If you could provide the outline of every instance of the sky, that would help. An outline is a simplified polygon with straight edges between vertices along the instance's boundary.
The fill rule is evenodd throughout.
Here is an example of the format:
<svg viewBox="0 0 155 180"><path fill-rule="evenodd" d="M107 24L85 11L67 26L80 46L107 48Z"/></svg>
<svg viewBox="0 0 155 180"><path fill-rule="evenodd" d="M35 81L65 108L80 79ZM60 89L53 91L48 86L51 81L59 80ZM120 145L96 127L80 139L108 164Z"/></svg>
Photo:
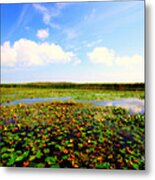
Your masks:
<svg viewBox="0 0 155 180"><path fill-rule="evenodd" d="M81 2L59 3L51 3L7 4L1 4L1 26L0 30L1 36L1 83L13 83L49 81L83 82L144 82L144 67L145 63L144 56L144 1L122 1L110 2Z"/></svg>

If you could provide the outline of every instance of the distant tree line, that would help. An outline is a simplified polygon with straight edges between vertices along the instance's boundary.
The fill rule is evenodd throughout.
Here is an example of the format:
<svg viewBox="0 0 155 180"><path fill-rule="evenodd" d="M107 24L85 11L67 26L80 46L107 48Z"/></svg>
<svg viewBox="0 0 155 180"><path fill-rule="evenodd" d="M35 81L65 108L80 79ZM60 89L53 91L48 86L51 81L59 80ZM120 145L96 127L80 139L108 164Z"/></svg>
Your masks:
<svg viewBox="0 0 155 180"><path fill-rule="evenodd" d="M34 83L16 84L1 84L0 87L13 88L13 87L24 88L46 88L63 89L92 89L111 90L123 90L121 91L128 90L132 90L143 91L145 88L145 84L143 83L109 83L69 83L63 82L65 83Z"/></svg>

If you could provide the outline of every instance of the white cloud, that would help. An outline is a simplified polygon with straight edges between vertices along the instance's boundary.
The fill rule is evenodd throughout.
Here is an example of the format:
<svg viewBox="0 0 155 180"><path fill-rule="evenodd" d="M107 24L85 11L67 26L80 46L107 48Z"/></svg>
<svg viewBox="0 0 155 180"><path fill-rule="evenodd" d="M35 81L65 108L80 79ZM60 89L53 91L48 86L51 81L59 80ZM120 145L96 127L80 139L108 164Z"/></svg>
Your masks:
<svg viewBox="0 0 155 180"><path fill-rule="evenodd" d="M114 50L109 49L105 47L97 47L87 54L89 61L95 64L99 64L103 65L107 68L108 65L110 68L108 72L103 78L104 79L108 78L107 79L107 81L111 82L115 80L114 79L118 82L144 82L144 59L141 55L137 54L135 54L131 56L120 56L115 52L114 54ZM99 76L102 77L102 75Z"/></svg>
<svg viewBox="0 0 155 180"><path fill-rule="evenodd" d="M103 42L103 39L98 39L98 40L90 42L86 42L85 45L85 46L90 48L91 47L98 46L96 45L100 46L98 45Z"/></svg>
<svg viewBox="0 0 155 180"><path fill-rule="evenodd" d="M64 51L62 47L58 45L54 44L50 44L46 42L44 43L39 44L33 41L26 39L21 39L17 41L12 45L11 47L10 42L5 42L1 47L1 62L2 66L13 66L11 67L20 66L35 66L53 63L66 63L73 62L73 63L77 61L77 59L76 55L72 52L68 52Z"/></svg>
<svg viewBox="0 0 155 180"><path fill-rule="evenodd" d="M109 66L113 64L114 56L114 51L105 47L96 47L93 51L87 54L88 57L91 62L97 64L104 64Z"/></svg>
<svg viewBox="0 0 155 180"><path fill-rule="evenodd" d="M33 4L33 6L38 12L42 14L42 16L44 24L49 25L51 28L60 29L60 28L59 24L53 22L53 18L56 17L57 17L61 15L61 11L67 6L68 6L69 2L68 4L66 3L56 3L54 7L50 8L48 6L48 8L45 6L41 4Z"/></svg>
<svg viewBox="0 0 155 180"><path fill-rule="evenodd" d="M136 78L137 82L144 82L144 58L141 56L137 54L134 55L130 57L128 56L117 57L115 61L116 61L116 66L118 66L122 69L123 75L122 79L123 78L128 77L127 79L131 79L131 81L135 81Z"/></svg>
<svg viewBox="0 0 155 180"><path fill-rule="evenodd" d="M39 31L38 29L36 36L40 39L44 40L44 39L48 38L49 34L48 29L40 29Z"/></svg>
<svg viewBox="0 0 155 180"><path fill-rule="evenodd" d="M144 61L142 56L141 56L137 54L134 55L130 57L128 56L121 56L123 57L120 56L116 57L116 64L120 65L121 66L127 66L134 65L143 64Z"/></svg>
<svg viewBox="0 0 155 180"><path fill-rule="evenodd" d="M91 52L87 53L87 55L89 59L92 63L100 64L111 65L117 65L121 67L121 66L125 67L125 66L129 68L129 66L131 66L135 65L135 66L140 64L144 64L144 60L142 56L138 54L134 54L134 55L130 57L131 56L121 56L117 55L115 51L113 49L109 49L105 47L98 47L94 48Z"/></svg>
<svg viewBox="0 0 155 180"><path fill-rule="evenodd" d="M8 41L4 43L2 47L1 45L1 65L2 65L6 66L4 65L14 66L15 63L16 65L16 57L17 55L15 50L10 46L10 42Z"/></svg>
<svg viewBox="0 0 155 180"><path fill-rule="evenodd" d="M36 10L42 14L42 16L44 24L51 26L50 27L58 29L59 27L59 25L54 23L51 21L52 17L56 16L56 14L58 15L58 13L55 13L57 14L51 13L55 11L53 10L50 11L49 9L42 5L38 4L33 4L33 6Z"/></svg>
<svg viewBox="0 0 155 180"><path fill-rule="evenodd" d="M51 17L48 9L42 5L38 4L33 4L33 7L43 15L43 20L45 24L47 24L51 21L50 20Z"/></svg>

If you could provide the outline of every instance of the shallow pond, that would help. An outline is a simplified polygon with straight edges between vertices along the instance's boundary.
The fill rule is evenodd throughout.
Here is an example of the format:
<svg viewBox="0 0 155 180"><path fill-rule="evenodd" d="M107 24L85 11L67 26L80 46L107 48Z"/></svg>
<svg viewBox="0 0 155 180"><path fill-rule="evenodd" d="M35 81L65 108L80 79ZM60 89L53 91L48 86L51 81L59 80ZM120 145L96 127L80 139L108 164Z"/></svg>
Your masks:
<svg viewBox="0 0 155 180"><path fill-rule="evenodd" d="M133 113L137 113L144 114L144 100L136 98L122 98L121 99L109 100L97 101L79 100L75 101L78 102L89 102L93 104L91 105L100 106L113 106L125 108L129 110L131 114ZM66 97L52 98L32 98L17 100L5 103L2 103L3 106L15 105L21 103L28 104L40 102L58 101L65 101L73 99L69 96L64 96Z"/></svg>
<svg viewBox="0 0 155 180"><path fill-rule="evenodd" d="M56 98L52 97L54 98L31 98L23 99L12 101L6 103L2 103L2 105L6 106L19 104L20 103L28 104L42 102L57 101L65 101L70 100L70 97L68 96L64 97L57 98L55 97Z"/></svg>
<svg viewBox="0 0 155 180"><path fill-rule="evenodd" d="M143 100L136 98L122 98L120 99L113 100L99 101L94 101L92 104L96 106L111 106L122 107L127 109L132 113L137 113L144 114L144 100Z"/></svg>

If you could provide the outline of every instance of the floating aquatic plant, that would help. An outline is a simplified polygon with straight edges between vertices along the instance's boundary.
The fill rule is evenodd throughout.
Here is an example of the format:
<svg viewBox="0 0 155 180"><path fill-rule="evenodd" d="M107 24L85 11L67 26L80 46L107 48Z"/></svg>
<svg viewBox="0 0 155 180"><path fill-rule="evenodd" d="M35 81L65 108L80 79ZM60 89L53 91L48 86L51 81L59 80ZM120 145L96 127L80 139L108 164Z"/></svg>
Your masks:
<svg viewBox="0 0 155 180"><path fill-rule="evenodd" d="M13 106L1 106L0 124L1 140L0 144L1 148L0 154L1 158L1 166L30 167L49 167L56 168L60 167L79 168L92 168L115 169L144 169L144 115L138 115L134 114L130 115L129 111L116 107L96 107L91 105L71 102L54 102L50 103L37 103L29 105L21 104Z"/></svg>

